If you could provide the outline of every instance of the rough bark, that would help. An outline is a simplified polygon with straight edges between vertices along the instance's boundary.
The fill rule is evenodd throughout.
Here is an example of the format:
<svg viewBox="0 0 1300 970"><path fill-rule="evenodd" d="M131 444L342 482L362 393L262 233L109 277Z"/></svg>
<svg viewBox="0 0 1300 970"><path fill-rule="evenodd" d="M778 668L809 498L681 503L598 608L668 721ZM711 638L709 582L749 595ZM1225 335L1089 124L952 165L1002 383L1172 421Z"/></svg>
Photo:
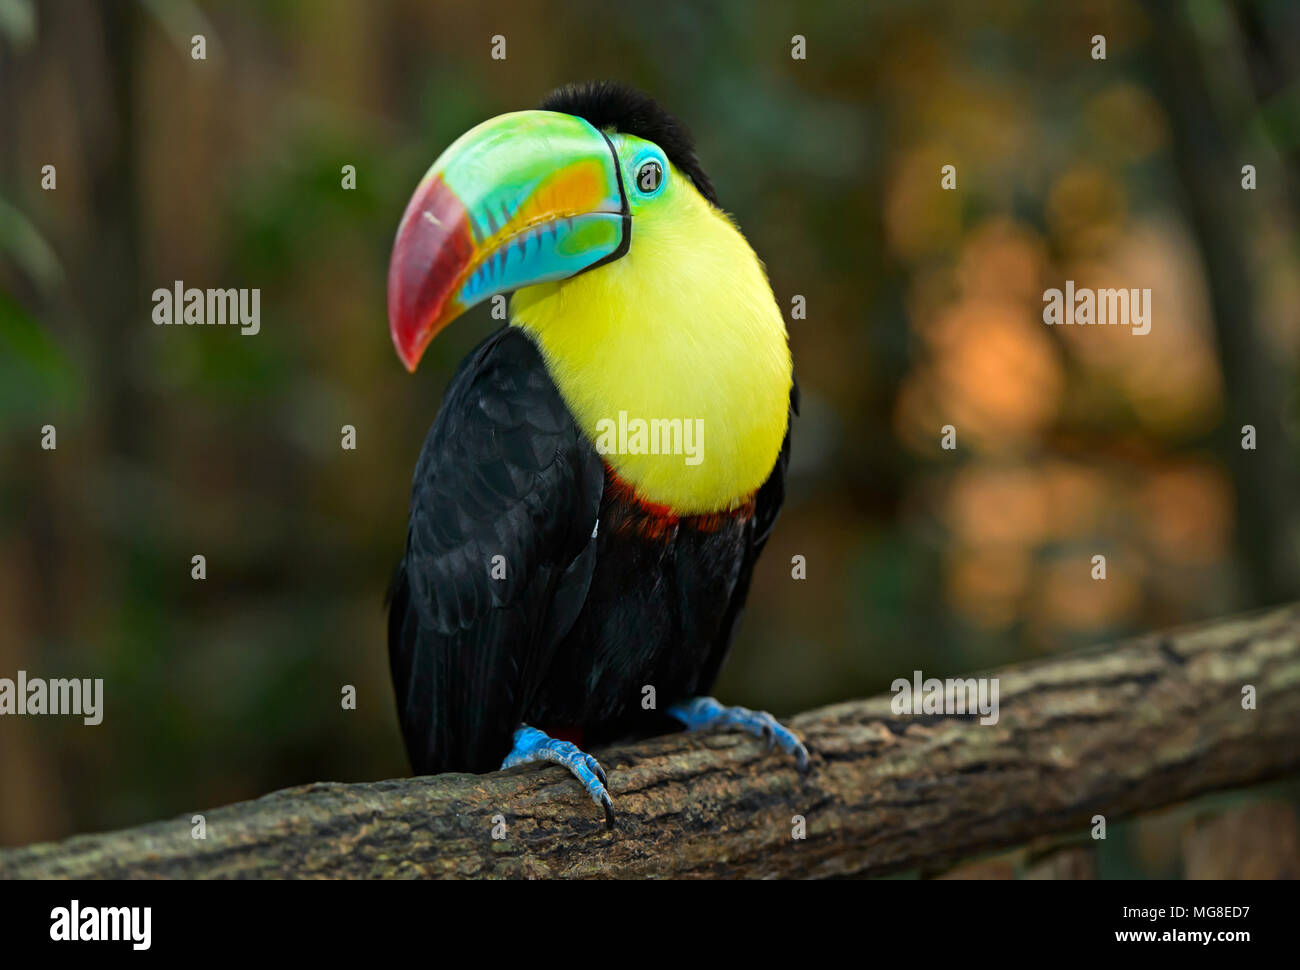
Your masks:
<svg viewBox="0 0 1300 970"><path fill-rule="evenodd" d="M1255 783L1300 769L1300 604L999 671L1000 719L987 727L971 716L896 716L887 696L830 706L790 720L814 754L812 770L802 781L788 759L737 733L677 734L600 752L619 816L612 831L566 771L553 766L528 766L503 773L303 786L206 813L207 840L192 839L190 814L128 830L0 851L0 877L835 877L934 867L1054 833L1086 830L1098 813L1110 822L1213 790ZM791 838L796 815L806 818L807 839ZM1242 708L1245 685L1256 688L1255 710ZM492 838L502 822L506 838Z"/></svg>

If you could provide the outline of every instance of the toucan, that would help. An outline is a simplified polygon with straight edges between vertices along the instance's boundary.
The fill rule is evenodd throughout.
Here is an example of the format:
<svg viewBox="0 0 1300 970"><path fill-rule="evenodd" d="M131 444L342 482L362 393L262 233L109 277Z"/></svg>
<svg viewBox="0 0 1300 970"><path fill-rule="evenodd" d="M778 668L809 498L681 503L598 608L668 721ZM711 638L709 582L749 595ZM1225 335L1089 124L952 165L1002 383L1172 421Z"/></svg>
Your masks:
<svg viewBox="0 0 1300 970"><path fill-rule="evenodd" d="M603 767L583 749L678 728L737 727L783 748L805 772L810 756L798 736L765 712L723 705L707 695L733 640L755 566L784 501L791 424L799 403L786 328L761 261L719 203L687 130L650 97L618 82L590 82L556 89L535 109L502 114L473 127L448 147L422 178L398 225L386 284L390 331L399 358L412 373L434 336L472 305L511 292L507 322L478 345L456 370L415 466L405 551L391 584L388 629L390 665L404 740L414 773L485 772L538 760L563 764L613 823L613 803Z"/></svg>

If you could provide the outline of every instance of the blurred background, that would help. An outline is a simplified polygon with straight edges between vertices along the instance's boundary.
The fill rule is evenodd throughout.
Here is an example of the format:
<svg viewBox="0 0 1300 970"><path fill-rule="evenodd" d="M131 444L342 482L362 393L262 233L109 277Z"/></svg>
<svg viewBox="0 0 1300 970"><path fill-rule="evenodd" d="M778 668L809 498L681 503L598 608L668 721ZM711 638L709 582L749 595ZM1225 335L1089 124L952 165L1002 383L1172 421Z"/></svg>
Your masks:
<svg viewBox="0 0 1300 970"><path fill-rule="evenodd" d="M720 197L766 263L780 305L805 296L808 318L788 322L803 398L787 507L756 574L747 615L716 694L782 714L885 690L896 676L950 676L1300 596L1300 5L1284 0L1179 3L887 2L868 4L606 4L121 0L107 3L0 1L0 676L104 677L105 721L93 729L68 716L0 718L0 846L171 817L315 780L365 781L407 773L389 682L382 597L403 544L413 464L455 363L496 325L482 305L436 340L413 378L397 362L386 324L385 270L399 214L426 167L463 130L572 80L613 77L646 89L689 125ZM261 333L153 325L151 293L180 279L188 286L261 288ZM1152 329L1044 326L1043 291L1070 279L1082 286L1152 289ZM1178 875L1177 844L1156 820L1108 842L1105 874ZM358 710L341 710L340 690L355 684ZM342 425L356 427L357 450L340 449ZM41 450L43 425L57 427L57 450ZM1090 578L1095 554L1107 556L1107 580ZM807 557L807 579L791 579L793 555ZM939 448L946 424L957 428L957 450ZM191 579L193 555L206 556L207 579ZM42 166L56 166L57 188L42 190ZM1256 428L1257 450L1240 447L1244 424ZM946 164L956 166L956 190L939 188ZM492 36L506 37L506 59L491 59ZM205 35L206 60L191 58L193 35ZM1257 189L1242 189L1245 164L1256 166ZM356 189L342 188L342 166L355 165ZM793 35L806 38L806 59L791 58Z"/></svg>

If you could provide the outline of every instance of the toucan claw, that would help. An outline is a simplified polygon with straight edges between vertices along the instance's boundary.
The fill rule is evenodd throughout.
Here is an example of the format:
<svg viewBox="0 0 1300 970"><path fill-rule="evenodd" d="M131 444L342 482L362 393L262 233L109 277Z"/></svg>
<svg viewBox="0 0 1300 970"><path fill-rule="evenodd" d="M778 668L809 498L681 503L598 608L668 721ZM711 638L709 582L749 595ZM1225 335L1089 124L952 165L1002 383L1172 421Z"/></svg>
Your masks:
<svg viewBox="0 0 1300 970"><path fill-rule="evenodd" d="M802 776L809 770L810 760L807 748L797 736L768 713L737 706L727 707L711 697L697 697L668 708L668 713L692 731L715 727L737 727L768 742L767 750L771 751L775 745L795 758L797 769Z"/></svg>
<svg viewBox="0 0 1300 970"><path fill-rule="evenodd" d="M513 748L501 764L501 770L528 763L543 761L555 763L566 767L582 785L597 806L603 808L607 825L613 827L614 817L612 799L607 789L607 775L597 760L570 742L556 739L535 728L524 725L515 731Z"/></svg>

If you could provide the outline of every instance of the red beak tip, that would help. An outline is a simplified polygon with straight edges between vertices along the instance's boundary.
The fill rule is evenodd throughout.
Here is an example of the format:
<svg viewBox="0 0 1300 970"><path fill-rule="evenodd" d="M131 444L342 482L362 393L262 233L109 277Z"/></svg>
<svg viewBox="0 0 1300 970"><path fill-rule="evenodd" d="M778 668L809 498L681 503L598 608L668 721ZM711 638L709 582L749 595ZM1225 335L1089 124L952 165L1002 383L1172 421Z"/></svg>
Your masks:
<svg viewBox="0 0 1300 970"><path fill-rule="evenodd" d="M423 180L410 201L399 226L390 260L387 285L390 328L396 350L408 372L414 373L425 349L436 333L452 316L445 312L452 301L450 291L474 256L475 247L468 214L460 201L438 175Z"/></svg>
<svg viewBox="0 0 1300 970"><path fill-rule="evenodd" d="M415 373L421 354L420 350L406 341L401 339L394 335L394 348L402 364L408 373Z"/></svg>

